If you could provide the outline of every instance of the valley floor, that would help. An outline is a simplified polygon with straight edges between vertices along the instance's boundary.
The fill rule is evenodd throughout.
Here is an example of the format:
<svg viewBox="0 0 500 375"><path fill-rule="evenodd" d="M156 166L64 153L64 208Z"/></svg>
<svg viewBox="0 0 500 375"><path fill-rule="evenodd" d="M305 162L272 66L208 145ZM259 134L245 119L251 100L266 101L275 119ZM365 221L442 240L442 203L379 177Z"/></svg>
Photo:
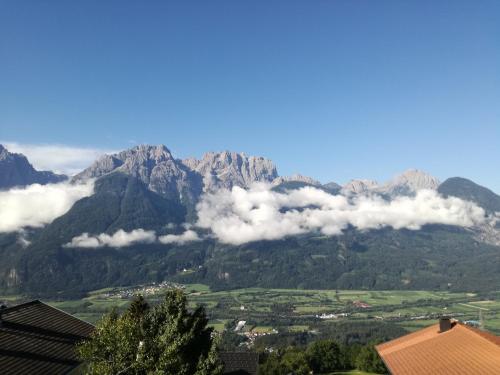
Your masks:
<svg viewBox="0 0 500 375"><path fill-rule="evenodd" d="M160 300L166 288L175 287L182 287L188 295L190 306L204 305L213 327L219 331L229 328L233 331L238 321L246 321L239 331L240 335L245 335L252 341L259 337L281 333L292 333L303 332L318 333L328 326L350 322L380 322L389 323L411 331L435 323L439 316L447 315L463 321L469 321L473 324L483 324L483 328L500 335L500 292L492 292L480 294L470 293L455 293L439 291L375 291L272 289L252 288L212 292L207 285L199 284L189 284L183 285L164 283L122 288L109 288L92 292L87 297L78 300L50 301L46 302L93 324L105 313L113 308L124 309L130 302L134 294L143 294L151 303ZM4 300L11 304L24 300L22 296L0 296L0 300Z"/></svg>

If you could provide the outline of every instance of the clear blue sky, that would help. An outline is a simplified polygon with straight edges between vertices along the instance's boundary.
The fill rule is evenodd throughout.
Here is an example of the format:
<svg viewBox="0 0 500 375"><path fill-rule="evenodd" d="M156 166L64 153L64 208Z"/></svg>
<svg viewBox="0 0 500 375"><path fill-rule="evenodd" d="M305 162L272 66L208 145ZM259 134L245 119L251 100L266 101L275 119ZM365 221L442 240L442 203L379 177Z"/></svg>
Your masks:
<svg viewBox="0 0 500 375"><path fill-rule="evenodd" d="M299 172L327 182L362 177L384 180L409 167L421 168L441 178L462 175L500 192L500 1L398 1L310 1L110 1L0 0L0 139L25 143L53 143L121 150L135 143L165 143L178 156L200 156L204 151L229 149L272 158L282 175Z"/></svg>

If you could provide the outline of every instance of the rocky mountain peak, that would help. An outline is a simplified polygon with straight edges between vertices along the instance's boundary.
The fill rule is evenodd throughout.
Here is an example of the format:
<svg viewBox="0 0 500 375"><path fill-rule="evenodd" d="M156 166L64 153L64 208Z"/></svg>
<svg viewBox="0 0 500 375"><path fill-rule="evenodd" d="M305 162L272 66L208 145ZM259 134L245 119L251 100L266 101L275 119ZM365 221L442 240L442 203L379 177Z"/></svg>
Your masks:
<svg viewBox="0 0 500 375"><path fill-rule="evenodd" d="M438 179L423 171L416 169L410 169L395 177L382 188L382 191L391 195L397 194L402 195L415 193L419 190L426 189L436 190L439 186L440 183Z"/></svg>
<svg viewBox="0 0 500 375"><path fill-rule="evenodd" d="M293 174L295 175L287 176L280 176L276 178L272 181L272 184L276 186L283 183L288 182L301 182L310 185L316 186L320 186L321 184L320 182L310 177L301 175L302 174Z"/></svg>
<svg viewBox="0 0 500 375"><path fill-rule="evenodd" d="M344 193L350 193L359 194L367 192L374 189L378 187L378 183L376 181L368 179L355 179L351 180L341 188Z"/></svg>
<svg viewBox="0 0 500 375"><path fill-rule="evenodd" d="M10 152L2 145L0 145L0 189L7 189L18 186L25 186L36 183L41 184L56 183L67 179L67 176L59 175L49 171L37 171L30 163L24 155Z"/></svg>
<svg viewBox="0 0 500 375"><path fill-rule="evenodd" d="M205 192L223 188L231 189L234 185L246 188L250 186L254 181L271 182L278 176L276 168L272 161L262 157L248 156L243 153L239 153L226 151L220 152L209 152L204 154L201 160L190 158L183 160L183 164L203 177L204 187Z"/></svg>
<svg viewBox="0 0 500 375"><path fill-rule="evenodd" d="M197 177L181 163L174 158L168 148L163 145L152 146L150 145L140 145L113 155L105 155L99 159L92 165L73 178L73 182L90 178L97 178L113 172L120 172L135 177L141 181L151 190L165 197L177 200L194 202L201 191L201 183Z"/></svg>

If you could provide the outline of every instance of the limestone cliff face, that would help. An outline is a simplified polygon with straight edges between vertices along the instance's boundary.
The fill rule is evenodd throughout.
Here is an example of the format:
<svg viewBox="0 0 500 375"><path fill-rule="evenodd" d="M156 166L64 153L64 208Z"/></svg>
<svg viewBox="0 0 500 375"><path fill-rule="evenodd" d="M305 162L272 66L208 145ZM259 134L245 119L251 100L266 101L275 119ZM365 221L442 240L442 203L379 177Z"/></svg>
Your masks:
<svg viewBox="0 0 500 375"><path fill-rule="evenodd" d="M242 153L225 151L223 152L211 152L207 153L200 159L191 158L183 160L184 165L202 176L205 191L213 191L222 188L230 189L234 186L246 188L255 182L271 182L278 176L276 168L272 161L262 157L248 156Z"/></svg>
<svg viewBox="0 0 500 375"><path fill-rule="evenodd" d="M201 193L201 180L199 176L173 157L168 148L162 145L157 146L141 145L113 155L105 155L98 160L91 166L74 177L72 181L79 181L91 178L97 178L113 172L120 172L137 178L145 184L149 190L153 191L167 198L174 199L194 201Z"/></svg>
<svg viewBox="0 0 500 375"><path fill-rule="evenodd" d="M248 188L253 182L271 182L277 178L276 168L270 160L261 157L247 156L245 154L226 151L206 153L201 159L190 158L182 161L174 158L168 148L162 145L156 146L143 145L112 155L104 155L91 166L74 177L71 181L76 182L92 178L98 178L113 172L121 172L139 179L152 191L169 198L177 197L182 201L195 202L204 191L214 191L221 188L230 189L234 186Z"/></svg>
<svg viewBox="0 0 500 375"><path fill-rule="evenodd" d="M374 189L378 187L378 183L377 182L373 180L363 179L355 179L351 180L346 184L342 187L342 192L344 193L351 194L349 193L360 194L365 193Z"/></svg>
<svg viewBox="0 0 500 375"><path fill-rule="evenodd" d="M63 181L67 179L67 176L63 175L59 175L49 171L36 171L23 154L10 153L4 146L0 145L0 190L15 187L21 187L36 183L41 184L55 183Z"/></svg>
<svg viewBox="0 0 500 375"><path fill-rule="evenodd" d="M411 195L415 193L419 190L426 189L437 190L439 186L440 182L438 179L427 173L416 169L410 169L395 177L379 189L381 192L391 196L402 195Z"/></svg>

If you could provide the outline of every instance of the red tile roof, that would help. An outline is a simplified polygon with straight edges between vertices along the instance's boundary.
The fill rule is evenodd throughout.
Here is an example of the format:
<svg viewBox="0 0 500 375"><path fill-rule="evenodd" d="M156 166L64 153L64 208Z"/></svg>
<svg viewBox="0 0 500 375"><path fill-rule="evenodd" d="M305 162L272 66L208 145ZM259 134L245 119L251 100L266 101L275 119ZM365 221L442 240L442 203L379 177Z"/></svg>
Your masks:
<svg viewBox="0 0 500 375"><path fill-rule="evenodd" d="M447 374L460 375L478 374L485 375L492 374L500 375L500 338L491 334L454 322L451 329L440 333L439 323L377 346L376 349L391 373L395 375L410 375L427 374L443 375Z"/></svg>

